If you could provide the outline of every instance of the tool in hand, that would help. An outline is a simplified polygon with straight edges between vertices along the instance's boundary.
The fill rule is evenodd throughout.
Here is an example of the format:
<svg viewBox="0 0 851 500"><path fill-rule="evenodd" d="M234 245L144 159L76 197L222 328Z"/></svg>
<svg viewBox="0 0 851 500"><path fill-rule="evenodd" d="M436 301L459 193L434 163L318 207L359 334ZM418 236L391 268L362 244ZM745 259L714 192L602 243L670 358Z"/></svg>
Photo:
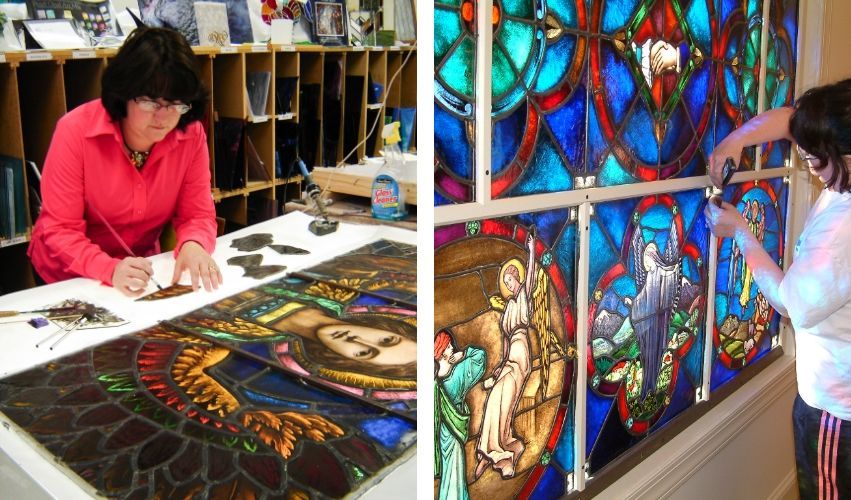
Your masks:
<svg viewBox="0 0 851 500"><path fill-rule="evenodd" d="M92 205L91 207L96 215L99 217L104 224L121 246L128 255L132 257L136 257L135 253L133 252L120 236L114 229L100 212ZM163 288L154 278L152 274L149 278L159 290L163 290Z"/></svg>
<svg viewBox="0 0 851 500"><path fill-rule="evenodd" d="M78 311L78 308L74 307L60 307L58 308L50 308L26 311L0 311L0 318L28 314L37 314L50 313L61 314L61 313Z"/></svg>
<svg viewBox="0 0 851 500"><path fill-rule="evenodd" d="M721 207L722 202L723 191L727 186L732 178L733 174L737 171L738 167L732 157L728 157L725 161L722 173L723 175L721 187L720 186L721 193L710 197L710 199L716 206Z"/></svg>

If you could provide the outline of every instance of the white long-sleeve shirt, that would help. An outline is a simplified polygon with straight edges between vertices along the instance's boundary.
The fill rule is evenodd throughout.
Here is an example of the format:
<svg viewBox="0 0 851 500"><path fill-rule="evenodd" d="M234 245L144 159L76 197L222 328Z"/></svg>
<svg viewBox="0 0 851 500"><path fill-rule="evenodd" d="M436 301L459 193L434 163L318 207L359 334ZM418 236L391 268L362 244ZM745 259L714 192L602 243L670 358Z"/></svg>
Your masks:
<svg viewBox="0 0 851 500"><path fill-rule="evenodd" d="M851 193L840 193L824 190L809 214L803 230L794 250L794 260L780 284L780 298L787 311L795 329L797 377L800 396L805 402L813 407L825 410L842 420L851 420Z"/></svg>

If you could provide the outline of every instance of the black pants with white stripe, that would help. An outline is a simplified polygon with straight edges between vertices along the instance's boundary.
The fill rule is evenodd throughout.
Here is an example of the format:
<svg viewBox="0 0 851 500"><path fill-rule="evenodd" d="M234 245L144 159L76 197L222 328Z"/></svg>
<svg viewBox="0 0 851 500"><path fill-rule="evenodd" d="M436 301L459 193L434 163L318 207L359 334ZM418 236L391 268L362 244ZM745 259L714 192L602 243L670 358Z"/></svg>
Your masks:
<svg viewBox="0 0 851 500"><path fill-rule="evenodd" d="M793 420L796 454L797 476L801 499L837 500L842 499L851 499L851 421L844 421L835 417L826 411L814 408L806 404L798 395L793 406Z"/></svg>

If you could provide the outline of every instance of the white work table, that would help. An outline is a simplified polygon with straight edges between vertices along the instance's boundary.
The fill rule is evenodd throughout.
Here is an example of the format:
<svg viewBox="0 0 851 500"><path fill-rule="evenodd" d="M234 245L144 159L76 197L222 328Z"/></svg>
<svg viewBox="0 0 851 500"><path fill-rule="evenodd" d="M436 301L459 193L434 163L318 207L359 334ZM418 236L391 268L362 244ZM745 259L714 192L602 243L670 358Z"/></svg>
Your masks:
<svg viewBox="0 0 851 500"><path fill-rule="evenodd" d="M167 300L138 302L94 280L79 278L0 296L0 310L14 310L23 311L47 307L71 298L85 301L108 309L129 322L123 326L73 331L53 351L43 345L36 349L36 344L58 329L52 324L37 330L25 322L9 323L27 316L0 318L0 379L120 336L142 330L164 320L173 318L262 283L275 280L291 272L306 268L380 239L388 239L416 245L416 232L382 226L360 226L342 223L334 234L317 237L306 229L313 218L302 213L295 212L242 229L219 238L213 256L223 274L224 284L212 292L201 290ZM60 463L46 450L4 415L0 414L0 497L21 499L38 498L91 498L96 491L72 471ZM232 240L256 233L269 233L273 235L273 243L295 246L310 251L308 255L282 255L267 247L250 253L263 253L263 265L286 265L288 269L260 280L242 277L243 268L226 264L230 257L246 254L230 247ZM404 456L405 463L365 493L365 498L401 498L407 496L416 480L416 461L409 458L416 453L414 447ZM173 256L170 252L151 257L157 281L165 287L170 283L174 262ZM147 293L156 291L152 283ZM189 283L186 275L181 283Z"/></svg>

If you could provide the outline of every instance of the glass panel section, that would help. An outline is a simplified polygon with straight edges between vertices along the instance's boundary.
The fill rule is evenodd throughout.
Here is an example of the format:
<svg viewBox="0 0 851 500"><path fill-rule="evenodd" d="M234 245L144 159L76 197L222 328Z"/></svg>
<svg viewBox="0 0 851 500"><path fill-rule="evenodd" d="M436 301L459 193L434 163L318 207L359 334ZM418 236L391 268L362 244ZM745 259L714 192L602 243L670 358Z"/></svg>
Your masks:
<svg viewBox="0 0 851 500"><path fill-rule="evenodd" d="M763 356L778 344L780 314L771 307L754 282L752 274L733 239L719 240L713 339L714 346L711 385L712 391L737 376L741 369ZM783 178L779 178L728 186L724 193L725 199L730 200L745 217L751 230L757 237L774 260L782 267L784 256L785 221L788 185Z"/></svg>
<svg viewBox="0 0 851 500"><path fill-rule="evenodd" d="M702 189L680 193L656 195L595 205L591 226L591 247L594 252L589 280L589 338L593 364L589 369L586 425L588 458L592 474L695 403L695 391L701 385L707 281L707 258L709 235L702 214L705 197Z"/></svg>
<svg viewBox="0 0 851 500"><path fill-rule="evenodd" d="M768 56L766 62L766 109L792 105L794 99L795 83L795 65L797 58L797 26L798 0L774 0L770 3L769 22ZM764 168L781 167L787 166L790 153L790 143L786 141L778 141L764 144L762 155L762 164Z"/></svg>
<svg viewBox="0 0 851 500"><path fill-rule="evenodd" d="M475 139L475 122L474 118L476 53L475 15L476 3L472 0L434 2L434 62L435 68L434 87L435 101L434 124L435 129L434 140L435 183L434 200L435 206L473 201L475 193L474 149Z"/></svg>
<svg viewBox="0 0 851 500"><path fill-rule="evenodd" d="M552 498L563 494L573 468L572 394L574 386L575 332L574 305L576 252L575 208L524 214L516 217L467 222L435 230L435 424L438 476L435 495L439 498L496 498L537 495Z"/></svg>

